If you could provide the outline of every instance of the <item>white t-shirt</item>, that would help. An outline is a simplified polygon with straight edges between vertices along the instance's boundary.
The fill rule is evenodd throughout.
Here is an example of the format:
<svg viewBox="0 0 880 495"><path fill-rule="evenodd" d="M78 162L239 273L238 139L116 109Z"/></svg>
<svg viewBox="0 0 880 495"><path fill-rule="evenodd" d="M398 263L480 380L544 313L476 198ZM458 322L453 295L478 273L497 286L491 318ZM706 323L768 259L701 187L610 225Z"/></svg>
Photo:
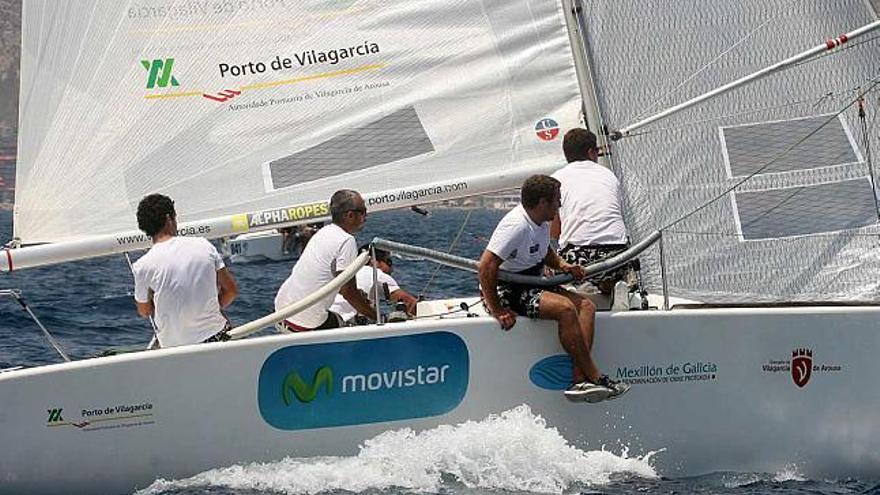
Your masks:
<svg viewBox="0 0 880 495"><path fill-rule="evenodd" d="M175 236L165 241L154 244L148 252L133 264L135 284L134 296L136 301L146 303L149 299L149 289L153 290L154 317L157 328L157 337L162 348L199 343L221 331L228 322L221 313L218 298L217 271L225 267L222 257L210 242L203 238Z"/></svg>
<svg viewBox="0 0 880 495"><path fill-rule="evenodd" d="M561 182L561 193L562 205L559 212L561 223L560 246L564 247L569 244L580 246L610 244L624 244L628 241L622 213L622 203L619 182L611 170L594 162L587 160L571 163L551 175Z"/></svg>
<svg viewBox="0 0 880 495"><path fill-rule="evenodd" d="M357 256L357 251L355 238L337 225L331 223L321 229L312 237L292 270L290 275L280 288L275 298L275 309L278 310L292 303L303 299L327 284L354 261ZM331 293L315 304L288 319L292 323L303 328L316 328L324 322L327 316L326 310L331 306L336 294Z"/></svg>
<svg viewBox="0 0 880 495"><path fill-rule="evenodd" d="M369 299L375 303L373 288L373 267L368 265L361 268L356 275L356 280L357 288L366 293ZM329 310L341 316L344 321L349 321L358 314L356 310L341 294L337 294ZM380 288L380 294L385 293L381 288L383 284L387 284L389 293L392 293L400 288L395 279L381 270L377 270L377 278Z"/></svg>
<svg viewBox="0 0 880 495"><path fill-rule="evenodd" d="M550 237L549 222L544 222L540 225L534 224L521 204L504 215L493 233L488 245L487 249L505 261L499 267L507 271L518 272L528 269L542 262L548 252Z"/></svg>

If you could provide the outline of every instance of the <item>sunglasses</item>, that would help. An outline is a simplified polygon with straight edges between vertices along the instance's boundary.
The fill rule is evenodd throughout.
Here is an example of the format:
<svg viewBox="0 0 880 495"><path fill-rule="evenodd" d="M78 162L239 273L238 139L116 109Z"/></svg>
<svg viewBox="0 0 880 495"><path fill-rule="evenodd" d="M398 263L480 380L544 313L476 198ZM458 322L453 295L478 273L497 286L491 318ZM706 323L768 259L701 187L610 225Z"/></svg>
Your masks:
<svg viewBox="0 0 880 495"><path fill-rule="evenodd" d="M361 215L365 215L367 214L367 210L366 207L361 207L363 208L358 208L346 210L351 212L360 213Z"/></svg>

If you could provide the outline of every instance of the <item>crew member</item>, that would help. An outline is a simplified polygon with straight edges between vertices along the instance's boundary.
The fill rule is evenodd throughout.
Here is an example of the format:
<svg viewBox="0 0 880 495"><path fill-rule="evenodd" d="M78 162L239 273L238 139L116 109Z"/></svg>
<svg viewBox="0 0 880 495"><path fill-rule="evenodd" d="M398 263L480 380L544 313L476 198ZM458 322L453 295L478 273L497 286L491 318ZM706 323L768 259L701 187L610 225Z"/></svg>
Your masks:
<svg viewBox="0 0 880 495"><path fill-rule="evenodd" d="M411 316L415 314L416 306L418 302L417 298L400 287L396 281L391 275L393 271L393 262L390 252L376 248L374 261L377 269L377 280L380 287L387 287L389 300L393 302L404 302L406 309L406 313ZM337 295L329 311L340 315L346 324L359 324L363 322L358 316L357 312L341 295ZM358 272L356 278L357 288L367 296L374 305L373 267L364 265ZM369 249L369 246L362 246L361 251Z"/></svg>
<svg viewBox="0 0 880 495"><path fill-rule="evenodd" d="M275 309L279 310L314 293L331 281L357 258L356 241L352 234L360 231L366 222L367 212L365 203L360 194L352 190L341 190L334 193L330 201L332 223L322 228L312 236L290 274L280 288L275 298ZM339 315L328 311L336 295L332 293L311 306L285 320L282 324L288 331L297 331L336 328L341 326L343 322ZM358 291L354 277L340 288L339 294L359 313L369 318L375 318L375 312L367 298Z"/></svg>
<svg viewBox="0 0 880 495"><path fill-rule="evenodd" d="M227 340L230 323L221 311L234 300L238 292L235 280L225 266L221 256L213 245L205 238L177 236L176 214L172 199L160 194L151 194L142 199L137 208L138 227L152 239L153 245L148 252L133 264L134 292L138 312L142 317L154 316L157 330L157 338L161 347L169 347L204 342Z"/></svg>
<svg viewBox="0 0 880 495"><path fill-rule="evenodd" d="M551 237L559 239L559 254L569 263L585 266L612 257L628 248L628 240L622 212L622 202L619 182L611 170L597 163L599 151L595 134L585 129L576 128L568 131L563 138L563 149L568 165L552 174L561 184L562 204L558 216L551 225ZM613 270L586 278L603 294L610 294L618 281L625 280L629 284L631 265L626 264ZM621 296L628 294L628 288L625 284Z"/></svg>
<svg viewBox="0 0 880 495"><path fill-rule="evenodd" d="M560 182L546 175L534 175L526 180L521 189L521 204L506 214L496 228L479 262L479 276L486 307L490 314L497 319L503 329L508 330L514 326L517 314L531 318L556 320L561 344L573 361L572 385L564 392L566 397L574 401L596 402L610 398L615 398L627 392L629 388L627 384L615 381L600 372L590 355L594 336L595 307L589 299L561 288L548 289L498 281L499 270L537 276L542 275L545 266L571 274L577 279L583 279L583 267L565 262L550 246L550 221L557 216L560 205Z"/></svg>

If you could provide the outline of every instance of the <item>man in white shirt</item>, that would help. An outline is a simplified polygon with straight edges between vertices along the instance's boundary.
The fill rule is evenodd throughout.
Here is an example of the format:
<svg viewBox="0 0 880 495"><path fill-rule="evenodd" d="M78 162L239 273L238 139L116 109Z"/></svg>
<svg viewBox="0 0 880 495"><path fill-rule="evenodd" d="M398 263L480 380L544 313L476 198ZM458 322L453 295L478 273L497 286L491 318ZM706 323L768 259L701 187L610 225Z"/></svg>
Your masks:
<svg viewBox="0 0 880 495"><path fill-rule="evenodd" d="M305 298L331 281L357 258L356 241L352 234L358 232L365 225L367 212L364 200L355 190L341 190L334 193L330 201L330 210L332 222L313 235L288 277L279 289L274 301L276 311ZM343 324L339 315L328 311L336 294L331 294L281 323L288 331L300 331L337 328ZM369 318L375 318L375 312L370 302L358 291L354 277L338 291L359 313Z"/></svg>
<svg viewBox="0 0 880 495"><path fill-rule="evenodd" d="M558 216L551 225L551 237L559 239L559 253L567 262L584 266L609 258L625 250L629 245L622 212L622 201L619 182L611 170L597 163L599 152L596 136L586 129L576 128L566 132L563 141L563 150L569 164L551 175L561 182L562 205ZM625 279L630 271L629 264L588 278L603 294L610 294L616 282Z"/></svg>
<svg viewBox="0 0 880 495"><path fill-rule="evenodd" d="M140 316L154 316L157 329L157 338L161 347L170 347L195 343L227 340L230 323L220 311L233 301L238 293L235 281L225 266L221 256L210 242L203 238L177 236L177 224L173 201L165 195L153 194L147 196L139 203L137 213L138 226L154 241L151 249L133 264L135 286L134 295Z"/></svg>
<svg viewBox="0 0 880 495"><path fill-rule="evenodd" d="M391 302L403 302L406 306L406 313L413 316L419 299L401 288L391 275L393 271L393 262L390 252L376 248L375 253L376 274L381 294L385 293L382 287L387 287L387 293ZM346 324L357 324L361 323L356 310L346 300L341 294L336 296L330 311L339 315ZM373 267L368 265L361 268L356 275L356 284L358 289L367 295L368 299L374 304ZM368 249L368 246L362 246L361 251Z"/></svg>
<svg viewBox="0 0 880 495"><path fill-rule="evenodd" d="M593 340L595 307L589 299L561 288L543 288L498 281L498 270L537 276L542 275L545 266L571 274L577 279L583 279L583 267L565 262L550 246L550 221L557 216L560 205L560 182L546 175L534 175L526 180L521 189L521 204L509 212L497 226L479 262L479 279L487 310L498 320L504 330L509 330L515 323L517 314L531 318L557 320L560 342L573 361L573 384L564 392L567 398L574 401L597 402L622 395L629 389L628 385L611 379L600 372L590 355Z"/></svg>

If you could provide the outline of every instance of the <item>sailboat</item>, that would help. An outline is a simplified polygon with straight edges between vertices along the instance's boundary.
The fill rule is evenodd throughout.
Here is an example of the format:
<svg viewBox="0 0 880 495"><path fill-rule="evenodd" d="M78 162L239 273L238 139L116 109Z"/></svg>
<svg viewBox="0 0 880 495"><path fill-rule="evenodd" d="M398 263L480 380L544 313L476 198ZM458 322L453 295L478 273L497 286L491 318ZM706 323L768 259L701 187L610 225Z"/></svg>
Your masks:
<svg viewBox="0 0 880 495"><path fill-rule="evenodd" d="M287 241L284 235L276 230L241 234L232 238L221 240L221 254L232 263L248 263L266 261L288 261L296 259L298 246L293 245L292 249L285 245Z"/></svg>
<svg viewBox="0 0 880 495"><path fill-rule="evenodd" d="M859 138L858 100L875 101L877 13L864 1L631 2L428 0L421 2L140 2L24 0L20 126L14 232L20 246L0 254L0 270L9 271L147 248L149 240L134 228L134 206L145 193L160 192L176 199L181 234L214 238L305 223L328 217L327 199L336 188L355 188L363 194L371 212L515 187L527 176L561 167L561 133L581 124L607 132L606 159L624 184L633 249L621 257L640 254L644 286L662 298L657 309L599 313L594 357L612 376L634 384L626 398L589 406L564 400L570 368L551 323L521 319L509 334L481 311L476 299L422 302L417 320L321 332L269 336L95 358L0 373L0 493L123 493L145 486L157 478L179 478L220 466L293 457L353 454L361 442L391 428L423 429L477 419L526 403L577 448L626 448L631 455L649 455L659 474L672 477L716 471L776 471L794 465L804 476L878 475L876 410L880 407L876 288L878 223L870 148L876 149L876 133ZM365 253L335 281L309 298L232 331L239 338L279 320L335 289L367 261ZM467 269L471 262L387 241L376 242ZM740 85L723 86L818 44L819 49ZM676 304L677 295L700 303Z"/></svg>

